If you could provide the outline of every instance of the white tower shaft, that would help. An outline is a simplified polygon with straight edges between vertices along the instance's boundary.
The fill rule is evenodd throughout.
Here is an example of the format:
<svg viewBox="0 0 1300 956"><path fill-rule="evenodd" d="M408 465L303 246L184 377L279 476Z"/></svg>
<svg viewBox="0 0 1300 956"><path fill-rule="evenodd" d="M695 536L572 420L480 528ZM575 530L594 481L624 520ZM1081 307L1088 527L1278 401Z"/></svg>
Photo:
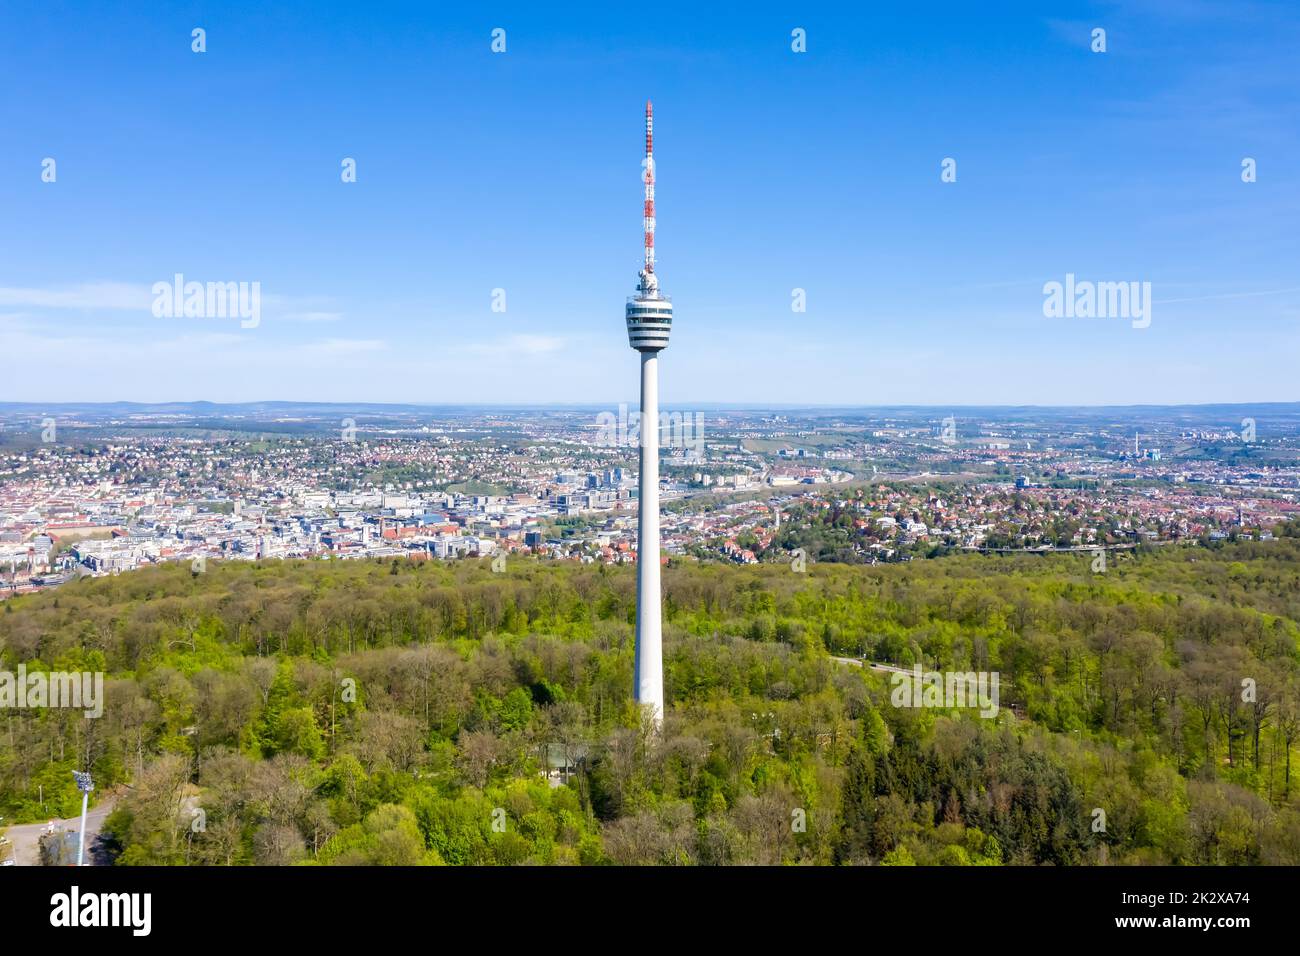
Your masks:
<svg viewBox="0 0 1300 956"><path fill-rule="evenodd" d="M661 724L664 710L661 609L658 448L659 434L657 351L642 351L641 356L640 451L637 566L638 570L635 679L636 697L656 727Z"/></svg>

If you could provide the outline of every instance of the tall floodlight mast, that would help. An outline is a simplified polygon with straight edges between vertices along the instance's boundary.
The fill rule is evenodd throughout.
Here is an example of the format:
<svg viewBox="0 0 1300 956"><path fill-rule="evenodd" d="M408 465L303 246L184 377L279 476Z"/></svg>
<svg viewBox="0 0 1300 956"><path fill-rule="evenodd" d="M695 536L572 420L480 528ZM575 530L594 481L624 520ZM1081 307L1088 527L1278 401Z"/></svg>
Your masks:
<svg viewBox="0 0 1300 956"><path fill-rule="evenodd" d="M94 789L92 775L88 772L75 771L72 771L78 790L83 793L83 802L77 861L77 867L84 865L86 826L89 793Z"/></svg>
<svg viewBox="0 0 1300 956"><path fill-rule="evenodd" d="M655 166L653 152L653 104L646 102L646 155L644 163L644 262L636 294L627 300L626 319L630 346L641 355L640 406L640 457L638 514L635 697L655 727L662 724L664 708L661 607L658 450L659 442L658 379L658 353L667 346L672 322L672 305L669 297L660 293L655 268Z"/></svg>

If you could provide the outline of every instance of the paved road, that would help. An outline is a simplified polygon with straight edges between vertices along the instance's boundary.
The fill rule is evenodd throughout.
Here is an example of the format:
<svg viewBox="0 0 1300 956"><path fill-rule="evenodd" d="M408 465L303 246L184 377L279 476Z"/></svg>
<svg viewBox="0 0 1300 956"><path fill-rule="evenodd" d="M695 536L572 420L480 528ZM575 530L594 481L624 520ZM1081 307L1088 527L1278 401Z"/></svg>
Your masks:
<svg viewBox="0 0 1300 956"><path fill-rule="evenodd" d="M11 841L16 866L30 866L39 865L39 837L46 830L48 823L16 825L7 828L4 835ZM92 858L91 848L108 814L112 811L114 800L110 797L88 811L86 843L88 861ZM66 820L55 820L56 830L64 826L75 831L80 827L80 815Z"/></svg>
<svg viewBox="0 0 1300 956"><path fill-rule="evenodd" d="M871 662L865 662L861 659L855 658L832 656L832 660L845 664L860 667L866 666L875 671L887 673L900 673L911 674L912 670L886 664Z"/></svg>

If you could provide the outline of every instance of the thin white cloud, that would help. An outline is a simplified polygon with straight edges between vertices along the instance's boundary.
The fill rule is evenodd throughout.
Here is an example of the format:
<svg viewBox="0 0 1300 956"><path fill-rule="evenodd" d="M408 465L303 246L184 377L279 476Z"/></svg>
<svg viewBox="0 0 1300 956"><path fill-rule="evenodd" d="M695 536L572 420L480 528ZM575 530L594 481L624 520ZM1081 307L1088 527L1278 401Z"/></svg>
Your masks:
<svg viewBox="0 0 1300 956"><path fill-rule="evenodd" d="M0 308L9 307L44 310L90 310L151 312L155 297L150 284L123 282L89 282L51 288L0 286ZM340 321L345 313L331 309L331 301L321 296L290 296L264 292L260 297L265 317L286 321L311 323ZM174 276L170 274L157 280L171 284Z"/></svg>
<svg viewBox="0 0 1300 956"><path fill-rule="evenodd" d="M382 351L388 349L388 344L385 340L373 339L352 339L332 338L308 344L303 347L303 351L319 356L333 356Z"/></svg>
<svg viewBox="0 0 1300 956"><path fill-rule="evenodd" d="M508 339L508 347L513 351L528 354L539 354L557 351L564 346L564 339L560 337L521 334L512 336Z"/></svg>
<svg viewBox="0 0 1300 956"><path fill-rule="evenodd" d="M469 343L463 345L463 351L486 355L537 355L557 352L564 348L567 343L565 338L557 336L547 336L531 334L512 334L501 339Z"/></svg>
<svg viewBox="0 0 1300 956"><path fill-rule="evenodd" d="M316 311L289 312L279 317L284 321L311 323L340 321L343 317L343 312Z"/></svg>
<svg viewBox="0 0 1300 956"><path fill-rule="evenodd" d="M1160 304L1245 298L1286 294L1300 291L1300 287L1289 287L1280 289L1227 293L1166 299L1153 299L1153 302Z"/></svg>
<svg viewBox="0 0 1300 956"><path fill-rule="evenodd" d="M0 287L0 306L13 306L49 309L97 309L122 310L149 309L154 298L148 286L114 282L89 283L58 289L46 289L23 287Z"/></svg>

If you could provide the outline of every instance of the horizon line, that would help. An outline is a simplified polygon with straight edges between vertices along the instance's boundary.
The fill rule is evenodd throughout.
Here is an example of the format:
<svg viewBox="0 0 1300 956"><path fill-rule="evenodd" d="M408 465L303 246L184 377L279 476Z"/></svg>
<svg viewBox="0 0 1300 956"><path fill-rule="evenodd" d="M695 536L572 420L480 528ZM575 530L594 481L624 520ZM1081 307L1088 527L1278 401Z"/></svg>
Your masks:
<svg viewBox="0 0 1300 956"><path fill-rule="evenodd" d="M233 401L216 401L204 399L151 401L128 400L39 402L21 401L0 401L0 410L81 407L135 406L141 407L188 406L239 407L244 406L293 406L410 408L423 409L454 408L515 409L599 409L636 404L625 399L611 402L400 402L396 401L264 399ZM677 408L737 410L859 410L1002 409L1188 409L1222 407L1260 408L1265 407L1300 409L1300 400L1292 401L1209 401L1159 404L1149 402L1101 404L1062 403L984 404L939 403L935 404L841 403L775 403L674 401L670 406Z"/></svg>

